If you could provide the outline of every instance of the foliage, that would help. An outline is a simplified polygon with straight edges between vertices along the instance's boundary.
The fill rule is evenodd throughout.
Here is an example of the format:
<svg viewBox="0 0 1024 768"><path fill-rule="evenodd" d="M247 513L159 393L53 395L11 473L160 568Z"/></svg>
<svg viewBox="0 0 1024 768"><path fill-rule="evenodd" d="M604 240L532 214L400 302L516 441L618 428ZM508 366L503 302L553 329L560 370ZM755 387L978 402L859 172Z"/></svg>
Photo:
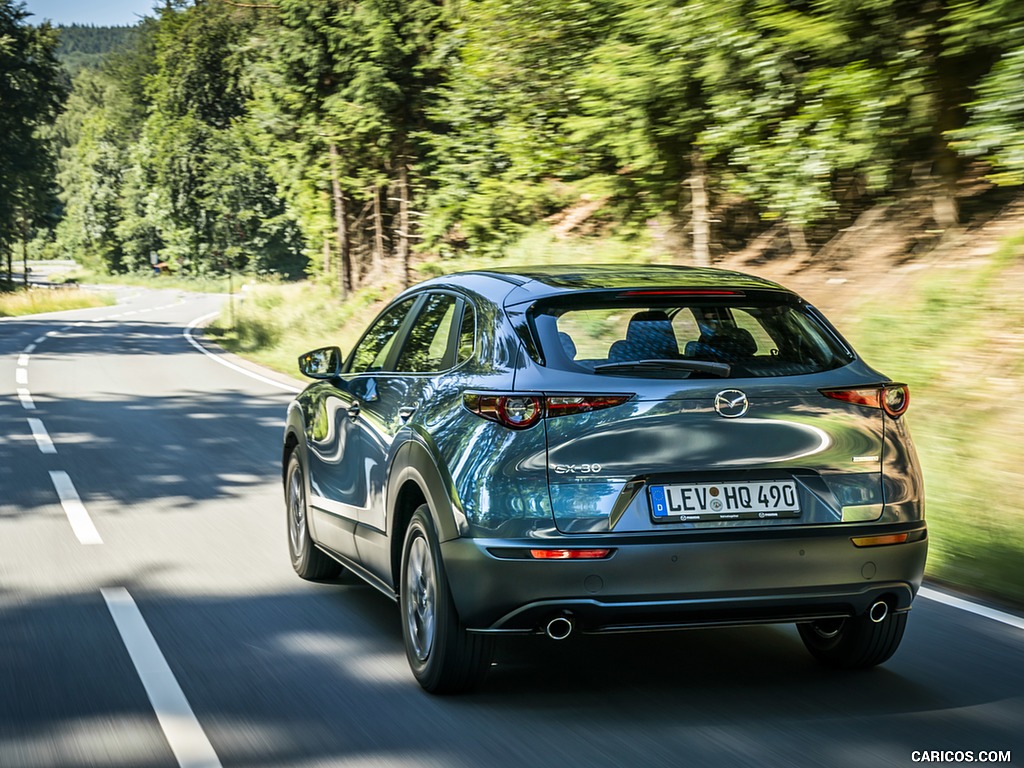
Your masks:
<svg viewBox="0 0 1024 768"><path fill-rule="evenodd" d="M27 12L10 0L0 0L0 146L0 254L9 249L13 241L31 238L32 231L52 207L53 154L47 130L60 110L65 94L55 53L57 42L56 34L50 26L31 27L26 24Z"/></svg>
<svg viewBox="0 0 1024 768"><path fill-rule="evenodd" d="M74 24L56 26L60 42L55 53L58 59L69 74L76 75L84 68L99 68L110 54L118 52L130 46L134 37L137 33L138 27L118 26L100 26Z"/></svg>
<svg viewBox="0 0 1024 768"><path fill-rule="evenodd" d="M284 0L263 4L173 1L135 27L125 52L110 55L99 72L76 75L74 96L59 131L63 147L60 175L66 210L53 248L114 271L144 271L153 255L193 275L229 271L307 274L343 293L382 274L405 272L410 244L439 255L500 256L540 221L582 209L588 226L636 236L657 222L677 251L701 218L712 226L712 250L748 240L774 224L788 231L795 250L821 244L877 200L914 186L935 198L936 229L956 226L959 183L971 161L987 163L992 180L1004 185L1024 184L1024 114L1017 85L1024 74L1024 6L1016 0L851 0L709 2L705 0L408 0ZM748 210L746 232L724 233L734 209Z"/></svg>

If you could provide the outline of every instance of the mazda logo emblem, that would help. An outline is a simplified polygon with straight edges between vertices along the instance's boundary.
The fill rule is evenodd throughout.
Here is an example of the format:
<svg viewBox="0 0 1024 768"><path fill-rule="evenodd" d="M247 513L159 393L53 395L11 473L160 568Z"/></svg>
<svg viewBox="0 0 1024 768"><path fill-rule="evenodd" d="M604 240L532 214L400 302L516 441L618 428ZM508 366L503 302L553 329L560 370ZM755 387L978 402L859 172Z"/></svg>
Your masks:
<svg viewBox="0 0 1024 768"><path fill-rule="evenodd" d="M725 390L718 393L715 398L714 405L716 412L724 418L737 418L746 414L749 408L749 402L745 393L738 390Z"/></svg>

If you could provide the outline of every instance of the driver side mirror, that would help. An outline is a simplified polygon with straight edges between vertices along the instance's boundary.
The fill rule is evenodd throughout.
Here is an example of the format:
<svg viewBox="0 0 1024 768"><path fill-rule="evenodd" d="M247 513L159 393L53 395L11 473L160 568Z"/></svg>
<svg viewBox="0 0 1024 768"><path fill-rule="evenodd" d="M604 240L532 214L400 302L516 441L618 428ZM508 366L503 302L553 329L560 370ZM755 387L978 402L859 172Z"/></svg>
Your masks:
<svg viewBox="0 0 1024 768"><path fill-rule="evenodd" d="M301 373L305 376L316 379L332 379L340 375L342 364L342 352L337 346L331 346L318 349L305 353L298 358L298 366Z"/></svg>

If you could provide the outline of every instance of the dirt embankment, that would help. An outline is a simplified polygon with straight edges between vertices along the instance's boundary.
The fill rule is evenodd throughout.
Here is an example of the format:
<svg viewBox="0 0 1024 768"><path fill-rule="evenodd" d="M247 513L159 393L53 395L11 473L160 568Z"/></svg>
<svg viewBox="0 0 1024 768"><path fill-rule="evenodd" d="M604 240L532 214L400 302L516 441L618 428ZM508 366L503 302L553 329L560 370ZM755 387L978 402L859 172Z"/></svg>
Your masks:
<svg viewBox="0 0 1024 768"><path fill-rule="evenodd" d="M769 232L745 249L728 255L715 264L719 267L753 273L779 282L818 306L830 317L841 318L855 314L855 305L866 299L900 301L909 291L909 282L926 270L960 267L989 260L1006 237L1024 231L1024 195L1006 204L987 207L956 231L937 230L929 204L918 199L874 206L807 260L795 257L775 247L774 239L783 236ZM1024 263L1018 263L1009 272L1024 284Z"/></svg>

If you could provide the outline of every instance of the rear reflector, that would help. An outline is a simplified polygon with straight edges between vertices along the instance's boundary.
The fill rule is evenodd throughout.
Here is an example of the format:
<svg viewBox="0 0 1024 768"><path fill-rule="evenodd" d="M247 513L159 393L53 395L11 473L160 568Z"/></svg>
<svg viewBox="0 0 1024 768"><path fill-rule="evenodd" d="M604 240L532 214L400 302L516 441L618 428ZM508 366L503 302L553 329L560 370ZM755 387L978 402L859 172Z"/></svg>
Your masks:
<svg viewBox="0 0 1024 768"><path fill-rule="evenodd" d="M570 560L583 559L603 559L608 557L612 550L610 549L530 549L531 558L538 559Z"/></svg>
<svg viewBox="0 0 1024 768"><path fill-rule="evenodd" d="M910 400L908 385L896 383L887 383L881 385L856 388L826 389L819 390L825 397L848 403L881 409L894 418L899 417L907 410Z"/></svg>
<svg viewBox="0 0 1024 768"><path fill-rule="evenodd" d="M856 547L870 547L906 543L909 533L900 533L898 534L892 534L858 537L853 537L851 540Z"/></svg>

